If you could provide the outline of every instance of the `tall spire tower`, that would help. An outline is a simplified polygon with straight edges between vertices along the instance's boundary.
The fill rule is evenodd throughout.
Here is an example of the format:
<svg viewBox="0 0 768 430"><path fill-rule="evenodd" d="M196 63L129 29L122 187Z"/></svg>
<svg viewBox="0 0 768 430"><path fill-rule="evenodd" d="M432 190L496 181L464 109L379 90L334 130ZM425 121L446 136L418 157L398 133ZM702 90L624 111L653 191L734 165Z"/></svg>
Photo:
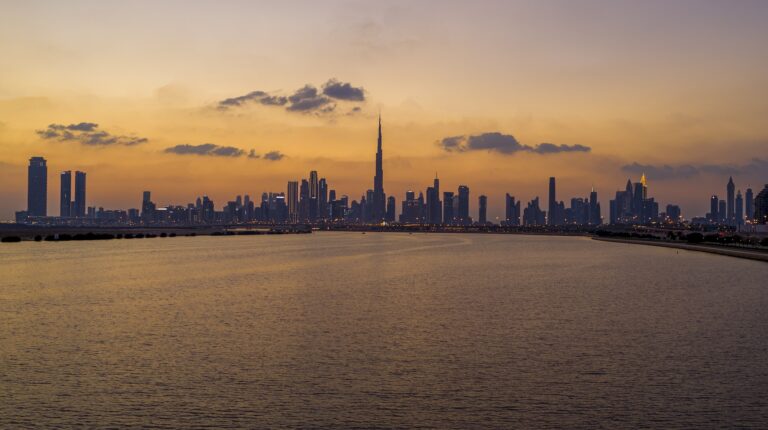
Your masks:
<svg viewBox="0 0 768 430"><path fill-rule="evenodd" d="M386 198L383 187L382 145L382 135L381 116L379 113L378 124L378 137L376 159L376 167L374 179L374 192L373 213L372 222L380 222L384 219L385 213L385 204Z"/></svg>

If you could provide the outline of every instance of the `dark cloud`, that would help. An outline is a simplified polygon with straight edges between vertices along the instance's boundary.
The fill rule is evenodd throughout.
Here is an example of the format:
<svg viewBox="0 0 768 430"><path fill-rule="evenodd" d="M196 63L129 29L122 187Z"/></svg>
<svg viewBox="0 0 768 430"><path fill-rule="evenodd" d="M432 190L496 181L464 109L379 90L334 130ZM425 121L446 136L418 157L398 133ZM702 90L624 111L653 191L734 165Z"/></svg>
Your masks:
<svg viewBox="0 0 768 430"><path fill-rule="evenodd" d="M254 91L245 95L226 99L219 102L218 107L221 110L225 110L231 107L237 107L252 102L272 106L280 106L285 105L288 101L286 97L271 95L263 91Z"/></svg>
<svg viewBox="0 0 768 430"><path fill-rule="evenodd" d="M282 96L273 96L269 95L264 97L259 100L261 104L266 105L277 106L281 106L285 105L288 101L286 97Z"/></svg>
<svg viewBox="0 0 768 430"><path fill-rule="evenodd" d="M224 99L217 104L219 110L225 111L231 108L240 107L252 103L257 103L268 106L280 106L291 112L319 114L329 114L335 112L337 106L336 101L341 103L365 101L365 90L361 87L355 87L348 83L342 82L335 79L331 79L323 85L321 93L314 85L308 84L287 96L272 94L262 91L254 91L242 96ZM350 112L358 112L362 109L358 106L354 106Z"/></svg>
<svg viewBox="0 0 768 430"><path fill-rule="evenodd" d="M484 150L496 152L504 154L511 154L523 151L532 152L540 154L548 154L564 152L589 152L591 148L581 145L572 145L545 143L536 146L522 145L514 136L497 132L490 132L478 135L462 136L453 136L444 138L438 143L445 151L452 152L464 152L469 151Z"/></svg>
<svg viewBox="0 0 768 430"><path fill-rule="evenodd" d="M273 161L277 161L282 160L285 156L285 155L278 151L271 151L264 154L263 158L266 160Z"/></svg>
<svg viewBox="0 0 768 430"><path fill-rule="evenodd" d="M246 151L242 149L230 146L221 146L211 143L198 144L200 145L182 144L171 147L165 149L164 152L180 155L192 155L235 158L243 157L251 159L262 159L270 161L278 161L286 156L278 151L271 151L261 156L253 149Z"/></svg>
<svg viewBox="0 0 768 430"><path fill-rule="evenodd" d="M364 89L361 87L354 87L349 83L344 83L335 79L331 79L323 85L323 93L327 96L335 99L351 101L365 101Z"/></svg>
<svg viewBox="0 0 768 430"><path fill-rule="evenodd" d="M210 143L206 143L197 145L182 144L167 148L163 152L184 155L218 156L222 157L239 157L246 154L244 150L230 146L221 146Z"/></svg>
<svg viewBox="0 0 768 430"><path fill-rule="evenodd" d="M580 144L570 145L562 144L558 145L550 143L541 143L533 149L533 151L541 154L546 154L564 152L590 152L591 148Z"/></svg>
<svg viewBox="0 0 768 430"><path fill-rule="evenodd" d="M225 108L233 106L240 106L250 101L256 101L268 95L263 91L253 91L242 96L232 98L228 98L219 102L219 108Z"/></svg>
<svg viewBox="0 0 768 430"><path fill-rule="evenodd" d="M622 170L632 174L639 175L644 173L648 176L659 180L670 179L686 179L703 174L722 175L740 175L763 174L768 170L768 160L754 158L747 163L742 165L720 164L708 164L696 165L692 164L672 165L660 165L642 164L635 162L622 166Z"/></svg>
<svg viewBox="0 0 768 430"><path fill-rule="evenodd" d="M54 140L62 142L67 142L72 141L91 146L100 146L121 145L130 146L148 142L147 138L132 136L113 135L103 130L98 130L98 123L82 122L80 123L67 125L59 124L51 124L45 129L35 131L42 138L48 140Z"/></svg>
<svg viewBox="0 0 768 430"><path fill-rule="evenodd" d="M305 85L304 87L299 89L292 95L288 97L290 103L286 109L290 111L307 112L318 110L326 112L332 111L335 107L330 98L318 94L318 89L311 85Z"/></svg>

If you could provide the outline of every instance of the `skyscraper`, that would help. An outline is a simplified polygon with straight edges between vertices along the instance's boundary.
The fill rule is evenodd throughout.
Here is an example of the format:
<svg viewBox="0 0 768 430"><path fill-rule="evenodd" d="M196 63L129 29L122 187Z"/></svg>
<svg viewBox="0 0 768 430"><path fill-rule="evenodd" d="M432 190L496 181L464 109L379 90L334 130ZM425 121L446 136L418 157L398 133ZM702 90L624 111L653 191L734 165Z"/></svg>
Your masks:
<svg viewBox="0 0 768 430"><path fill-rule="evenodd" d="M735 195L734 197L735 189L735 184L730 176L727 186L727 199L726 222L729 225L735 225L735 215L734 211L735 205Z"/></svg>
<svg viewBox="0 0 768 430"><path fill-rule="evenodd" d="M461 184L458 188L458 210L457 217L460 224L466 225L471 223L471 219L469 215L469 187Z"/></svg>
<svg viewBox="0 0 768 430"><path fill-rule="evenodd" d="M520 202L514 199L516 198L508 193L506 194L505 211L505 224L509 226L516 226L520 225Z"/></svg>
<svg viewBox="0 0 768 430"><path fill-rule="evenodd" d="M766 184L763 190L760 191L755 198L754 202L755 210L754 218L758 224L764 224L768 223L768 184Z"/></svg>
<svg viewBox="0 0 768 430"><path fill-rule="evenodd" d="M324 220L328 218L328 189L327 182L325 178L321 178L318 183L318 187L317 206L318 204L317 219Z"/></svg>
<svg viewBox="0 0 768 430"><path fill-rule="evenodd" d="M743 211L744 209L744 205L742 195L740 190L738 190L735 200L734 219L734 225L738 226L743 225L744 221Z"/></svg>
<svg viewBox="0 0 768 430"><path fill-rule="evenodd" d="M75 174L75 185L74 208L74 212L73 216L81 218L84 218L86 214L86 172L76 171Z"/></svg>
<svg viewBox="0 0 768 430"><path fill-rule="evenodd" d="M602 222L600 205L598 201L597 193L593 186L589 198L589 225L600 225Z"/></svg>
<svg viewBox="0 0 768 430"><path fill-rule="evenodd" d="M483 195L480 195L479 198L478 220L480 224L487 224L487 196Z"/></svg>
<svg viewBox="0 0 768 430"><path fill-rule="evenodd" d="M557 213L556 204L557 204L556 197L556 181L555 177L549 177L549 193L548 210L548 214L547 225L556 225L556 211Z"/></svg>
<svg viewBox="0 0 768 430"><path fill-rule="evenodd" d="M717 195L712 195L710 199L710 208L709 219L710 223L716 224L719 223L720 218L719 213L719 199Z"/></svg>
<svg viewBox="0 0 768 430"><path fill-rule="evenodd" d="M454 212L453 208L454 204L454 192L444 192L443 197L443 222L446 224L454 224Z"/></svg>
<svg viewBox="0 0 768 430"><path fill-rule="evenodd" d="M71 193L72 180L71 175L71 171L63 171L60 176L60 217L70 217L71 215L72 198Z"/></svg>
<svg viewBox="0 0 768 430"><path fill-rule="evenodd" d="M300 222L308 222L310 215L310 188L309 183L306 179L302 179L300 186L299 201L299 218Z"/></svg>
<svg viewBox="0 0 768 430"><path fill-rule="evenodd" d="M142 203L141 218L144 223L151 223L154 219L154 214L156 206L151 200L151 191L143 191ZM207 196L204 196L203 201L204 209L207 202L210 206L210 209L213 210L213 203L208 200Z"/></svg>
<svg viewBox="0 0 768 430"><path fill-rule="evenodd" d="M298 222L299 214L298 184L298 181L289 181L287 187L287 197L288 213L289 221L294 223Z"/></svg>
<svg viewBox="0 0 768 430"><path fill-rule="evenodd" d="M725 224L729 223L728 222L727 217L727 204L725 200L720 200L719 203L719 207L718 211L719 219L720 223Z"/></svg>
<svg viewBox="0 0 768 430"><path fill-rule="evenodd" d="M396 205L396 201L394 196L389 196L387 199L387 203L385 220L388 222L394 222L395 220Z"/></svg>
<svg viewBox="0 0 768 430"><path fill-rule="evenodd" d="M372 210L372 215L371 220L374 222L380 222L383 220L385 213L385 195L383 187L383 168L382 159L383 155L382 150L382 137L381 116L379 116L377 149L374 182Z"/></svg>
<svg viewBox="0 0 768 430"><path fill-rule="evenodd" d="M753 192L751 188L747 188L745 195L745 211L746 219L751 222L754 218L754 199Z"/></svg>
<svg viewBox="0 0 768 430"><path fill-rule="evenodd" d="M427 193L427 218L429 223L434 224L442 224L442 205L440 199L440 191L439 180L436 173L433 185L433 187L429 187Z"/></svg>
<svg viewBox="0 0 768 430"><path fill-rule="evenodd" d="M29 162L28 173L27 216L47 216L47 169L46 160L42 157L32 157Z"/></svg>
<svg viewBox="0 0 768 430"><path fill-rule="evenodd" d="M309 192L309 197L312 198L317 198L318 196L318 175L317 171L312 171L310 172L309 179L309 187L310 185Z"/></svg>

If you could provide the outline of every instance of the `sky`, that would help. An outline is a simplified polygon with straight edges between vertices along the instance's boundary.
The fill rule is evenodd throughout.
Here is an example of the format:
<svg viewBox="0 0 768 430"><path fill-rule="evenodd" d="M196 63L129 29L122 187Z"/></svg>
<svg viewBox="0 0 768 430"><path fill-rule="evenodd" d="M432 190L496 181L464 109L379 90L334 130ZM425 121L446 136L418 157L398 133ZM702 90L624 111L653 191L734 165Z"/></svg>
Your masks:
<svg viewBox="0 0 768 430"><path fill-rule="evenodd" d="M150 190L157 205L186 204L205 194L219 207L239 195L285 190L287 181L300 180L316 169L338 193L357 199L373 186L377 115L381 112L384 137L384 188L400 202L406 190L425 190L437 173L444 192L465 184L471 189L471 215L476 216L478 195L488 195L490 219L503 216L505 192L525 202L537 196L546 202L549 176L558 178L558 201L587 196L594 186L607 219L609 199L631 178L635 182L645 172L651 196L664 205L679 204L685 217L704 215L711 194L723 195L730 174L739 190L760 189L768 182L768 24L768 1L645 0L641 1L279 1L0 1L0 220L9 220L26 206L26 167L30 156L43 156L49 161L48 206L50 215L58 215L59 172L78 169L88 173L88 205L108 209L140 207L141 191Z"/></svg>

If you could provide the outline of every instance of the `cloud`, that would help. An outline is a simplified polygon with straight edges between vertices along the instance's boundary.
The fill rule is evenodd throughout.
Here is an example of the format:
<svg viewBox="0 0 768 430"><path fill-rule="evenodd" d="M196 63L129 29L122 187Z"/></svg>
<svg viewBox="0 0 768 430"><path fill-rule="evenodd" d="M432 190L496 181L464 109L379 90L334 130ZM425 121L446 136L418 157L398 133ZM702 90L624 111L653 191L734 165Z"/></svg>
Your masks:
<svg viewBox="0 0 768 430"><path fill-rule="evenodd" d="M286 109L290 111L308 112L316 110L331 111L335 108L330 98L318 94L318 89L311 85L306 85L299 89L292 95L288 97L290 104Z"/></svg>
<svg viewBox="0 0 768 430"><path fill-rule="evenodd" d="M248 151L232 146L221 146L211 143L198 144L200 145L182 144L167 148L163 152L180 155L192 155L217 157L236 158L243 157L251 159L258 159L262 158L269 161L278 161L286 156L278 151L270 151L263 155L259 155L254 149Z"/></svg>
<svg viewBox="0 0 768 430"><path fill-rule="evenodd" d="M582 145L578 144L570 145L562 144L558 145L550 143L542 143L532 149L533 151L541 154L546 154L564 152L590 152L592 148Z"/></svg>
<svg viewBox="0 0 768 430"><path fill-rule="evenodd" d="M632 174L639 175L643 173L650 177L661 180L668 179L686 179L703 174L724 175L741 175L762 174L768 170L768 160L764 160L759 158L754 158L745 164L740 165L726 164L706 164L696 165L692 164L672 165L665 164L661 165L641 164L637 162L622 166L622 171Z"/></svg>
<svg viewBox="0 0 768 430"><path fill-rule="evenodd" d="M263 158L266 160L273 161L277 161L282 160L285 156L285 155L278 151L271 151L264 154Z"/></svg>
<svg viewBox="0 0 768 430"><path fill-rule="evenodd" d="M267 106L275 106L284 107L285 111L317 115L330 114L336 111L337 103L365 102L365 90L361 87L355 87L350 83L342 82L336 79L330 79L322 87L322 93L313 84L307 84L288 95L271 94L264 91L253 91L245 95L226 99L218 102L217 108L222 111L255 103ZM353 106L350 112L355 113L361 110L360 106Z"/></svg>
<svg viewBox="0 0 768 430"><path fill-rule="evenodd" d="M230 107L242 106L243 105L250 102L256 102L270 106L280 106L285 105L288 101L286 97L269 95L269 94L263 91L253 91L243 96L228 98L219 102L218 109L225 110Z"/></svg>
<svg viewBox="0 0 768 430"><path fill-rule="evenodd" d="M462 152L482 150L504 154L512 154L523 151L541 154L550 154L564 152L590 152L592 148L582 145L574 145L543 143L536 146L522 145L514 136L497 132L482 133L484 134L464 136L463 135L447 137L438 142L439 146L448 152Z"/></svg>
<svg viewBox="0 0 768 430"><path fill-rule="evenodd" d="M181 155L221 156L219 157L239 157L246 154L244 150L230 146L221 146L211 143L206 143L197 145L182 144L167 148L163 152Z"/></svg>
<svg viewBox="0 0 768 430"><path fill-rule="evenodd" d="M361 87L354 87L349 83L344 83L335 79L331 79L323 85L323 93L327 96L335 99L353 101L365 101L364 89Z"/></svg>
<svg viewBox="0 0 768 430"><path fill-rule="evenodd" d="M42 130L36 130L36 133L42 138L46 140L54 140L62 142L68 142L72 141L91 146L100 146L121 145L130 146L148 142L147 138L132 136L113 135L103 130L98 130L98 124L89 122L82 122L75 124L64 125L62 124L49 124L47 128Z"/></svg>

